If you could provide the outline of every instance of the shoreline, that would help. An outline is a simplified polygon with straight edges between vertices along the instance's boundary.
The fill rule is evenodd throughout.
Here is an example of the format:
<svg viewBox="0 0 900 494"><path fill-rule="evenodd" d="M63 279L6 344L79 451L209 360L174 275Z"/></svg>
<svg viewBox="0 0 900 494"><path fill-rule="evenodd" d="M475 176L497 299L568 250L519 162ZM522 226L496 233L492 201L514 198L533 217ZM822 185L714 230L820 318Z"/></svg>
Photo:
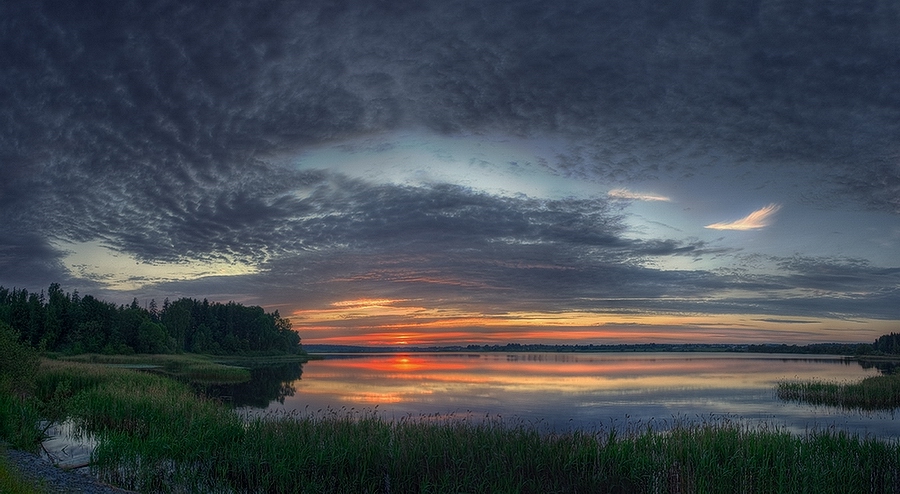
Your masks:
<svg viewBox="0 0 900 494"><path fill-rule="evenodd" d="M128 494L136 492L115 487L104 483L87 472L87 467L71 470L58 467L51 462L37 454L25 451L6 448L3 453L9 465L23 480L40 487L41 491L50 494Z"/></svg>

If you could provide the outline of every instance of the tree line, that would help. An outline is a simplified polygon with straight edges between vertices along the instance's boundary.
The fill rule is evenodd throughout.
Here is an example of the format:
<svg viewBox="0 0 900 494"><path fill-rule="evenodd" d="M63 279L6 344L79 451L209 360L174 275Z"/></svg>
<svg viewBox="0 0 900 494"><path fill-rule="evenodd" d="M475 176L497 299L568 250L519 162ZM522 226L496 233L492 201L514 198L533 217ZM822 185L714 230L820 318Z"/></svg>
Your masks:
<svg viewBox="0 0 900 494"><path fill-rule="evenodd" d="M873 344L873 349L875 352L887 354L900 354L900 334L894 333L880 336Z"/></svg>
<svg viewBox="0 0 900 494"><path fill-rule="evenodd" d="M75 354L84 353L128 354L135 353L177 353L186 352L223 355L230 354L303 353L299 335L291 329L291 322L277 312L267 313L259 306L244 306L235 302L221 303L182 298L171 302L166 298L160 307L154 299L142 308L135 297L130 305L118 305L100 300L90 295L80 296L76 290L72 293L64 292L56 282L45 292L36 293L21 289L8 289L0 286L0 320L17 332L21 341L41 350Z"/></svg>
<svg viewBox="0 0 900 494"><path fill-rule="evenodd" d="M819 354L842 355L869 355L875 353L873 344L865 343L816 343L807 345L785 344L753 344L747 346L747 352L756 353L778 353L801 354Z"/></svg>

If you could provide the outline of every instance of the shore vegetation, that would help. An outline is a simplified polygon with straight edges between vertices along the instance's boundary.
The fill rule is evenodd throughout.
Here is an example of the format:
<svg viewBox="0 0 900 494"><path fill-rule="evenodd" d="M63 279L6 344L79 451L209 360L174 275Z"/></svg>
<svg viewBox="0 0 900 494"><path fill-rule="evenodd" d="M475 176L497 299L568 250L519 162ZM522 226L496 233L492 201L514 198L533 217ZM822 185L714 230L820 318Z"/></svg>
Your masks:
<svg viewBox="0 0 900 494"><path fill-rule="evenodd" d="M30 397L19 398L35 405L34 424L18 421L18 427L32 426L31 437L39 438L41 421L50 413L57 420L68 420L98 444L91 457L91 471L107 483L142 492L709 492L892 492L900 483L900 447L893 443L831 430L814 431L798 436L776 427L747 426L735 421L706 421L630 427L628 431L607 430L554 432L498 417L454 416L412 416L390 421L373 410L318 410L288 415L244 416L218 401L197 396L188 385L162 375L103 364L43 359L35 373Z"/></svg>
<svg viewBox="0 0 900 494"><path fill-rule="evenodd" d="M870 376L858 382L835 382L815 381L795 382L787 381L778 383L776 393L779 398L786 401L797 401L811 404L869 411L885 411L900 408L900 374L893 373L888 375Z"/></svg>
<svg viewBox="0 0 900 494"><path fill-rule="evenodd" d="M73 356L58 356L60 361L99 364L116 367L147 370L183 380L201 383L238 383L250 380L250 372L246 367L237 365L230 365L212 356L193 354L143 354L123 355L82 354ZM296 360L301 356L290 356ZM247 364L251 360L241 360Z"/></svg>
<svg viewBox="0 0 900 494"><path fill-rule="evenodd" d="M163 307L117 306L64 293L53 285L47 296L0 288L0 440L13 448L36 451L52 424L66 423L95 445L88 466L103 482L145 493L189 492L316 492L431 493L464 492L900 492L900 443L833 429L813 430L798 435L777 426L751 425L728 419L677 420L672 423L630 424L625 431L599 427L594 430L548 431L529 423L492 416L426 415L387 419L375 409L331 409L261 416L240 413L223 401L198 392L189 382L243 381L248 363L264 354L275 360L303 357L297 334L277 315L233 304L213 304L184 299ZM895 409L900 387L896 374L853 383L784 383L776 390L782 398L870 409ZM10 482L8 490L31 488L0 462L0 482ZM875 342L894 354L895 334ZM191 348L207 348L215 357L185 354ZM151 342L166 342L161 350Z"/></svg>

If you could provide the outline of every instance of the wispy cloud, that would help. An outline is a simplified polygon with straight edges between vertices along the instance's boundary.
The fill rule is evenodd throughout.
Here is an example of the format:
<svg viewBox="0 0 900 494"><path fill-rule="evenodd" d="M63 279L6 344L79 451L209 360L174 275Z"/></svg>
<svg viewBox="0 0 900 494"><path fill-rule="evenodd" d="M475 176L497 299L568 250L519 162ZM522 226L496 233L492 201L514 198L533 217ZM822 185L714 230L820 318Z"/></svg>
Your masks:
<svg viewBox="0 0 900 494"><path fill-rule="evenodd" d="M759 229L770 225L773 215L781 209L781 205L773 203L751 213L745 217L735 221L729 222L722 222L706 225L704 228L720 230L737 230L741 231Z"/></svg>
<svg viewBox="0 0 900 494"><path fill-rule="evenodd" d="M635 192L622 188L610 190L608 193L608 197L612 199L621 200L657 201L666 202L671 202L670 197L647 193Z"/></svg>

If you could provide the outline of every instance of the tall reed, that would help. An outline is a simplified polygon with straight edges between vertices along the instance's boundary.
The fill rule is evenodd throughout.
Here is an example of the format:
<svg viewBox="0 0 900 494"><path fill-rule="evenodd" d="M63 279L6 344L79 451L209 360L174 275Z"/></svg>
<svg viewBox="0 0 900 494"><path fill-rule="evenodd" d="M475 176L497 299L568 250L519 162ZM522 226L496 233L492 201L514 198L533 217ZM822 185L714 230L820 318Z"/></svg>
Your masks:
<svg viewBox="0 0 900 494"><path fill-rule="evenodd" d="M44 437L41 422L42 416L40 403L29 397L17 397L0 392L0 438L14 448L25 450L35 450L37 446Z"/></svg>
<svg viewBox="0 0 900 494"><path fill-rule="evenodd" d="M150 369L163 374L197 382L220 383L238 383L250 380L250 372L246 368L222 363L209 356L194 354L166 354L156 355L148 354L126 355L81 354L79 355L63 357L62 361L102 364ZM240 362L245 361L236 357L229 357L230 361ZM299 360L301 356L293 356L294 361ZM277 358L287 359L281 356Z"/></svg>
<svg viewBox="0 0 900 494"><path fill-rule="evenodd" d="M875 410L892 410L900 407L900 375L893 374L878 376L871 376L854 383L826 382L815 381L797 382L786 381L778 383L776 393L779 398L788 401L797 401L817 405L835 406L846 409Z"/></svg>

